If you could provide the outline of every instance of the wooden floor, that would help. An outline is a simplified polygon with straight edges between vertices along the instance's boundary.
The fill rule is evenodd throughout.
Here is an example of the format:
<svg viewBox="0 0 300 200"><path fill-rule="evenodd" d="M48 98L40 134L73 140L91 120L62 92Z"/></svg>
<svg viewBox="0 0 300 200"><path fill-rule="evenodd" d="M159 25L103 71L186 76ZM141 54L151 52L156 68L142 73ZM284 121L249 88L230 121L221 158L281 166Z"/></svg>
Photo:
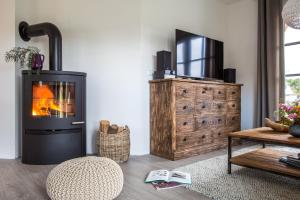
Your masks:
<svg viewBox="0 0 300 200"><path fill-rule="evenodd" d="M198 193L182 188L178 188L170 190L157 191L149 184L144 184L145 175L150 171L156 169L171 169L216 156L226 154L226 150L222 150L178 161L171 161L150 155L140 156L132 156L128 162L121 165L125 178L124 188L121 194L117 199L120 200L155 200L153 199L176 200L186 199L193 200L204 200L208 198ZM46 194L45 183L48 173L55 166L51 165L44 166L30 165L21 164L20 160L0 160L0 200L40 200L49 199Z"/></svg>

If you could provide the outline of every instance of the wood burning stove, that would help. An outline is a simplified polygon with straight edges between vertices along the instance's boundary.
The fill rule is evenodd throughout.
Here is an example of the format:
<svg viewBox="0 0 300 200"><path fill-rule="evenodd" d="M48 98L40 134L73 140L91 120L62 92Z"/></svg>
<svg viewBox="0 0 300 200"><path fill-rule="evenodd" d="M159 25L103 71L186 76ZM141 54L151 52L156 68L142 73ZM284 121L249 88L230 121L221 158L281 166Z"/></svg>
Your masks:
<svg viewBox="0 0 300 200"><path fill-rule="evenodd" d="M62 71L61 63L61 35L57 27L49 23L45 23L29 26L26 22L21 22L19 26L20 36L28 42L28 38L47 34L49 37L49 49L50 70L44 70L37 73L24 70L22 74L22 109L23 113L22 118L22 162L29 164L55 164L69 159L86 155L86 113L86 74L81 72L74 72Z"/></svg>

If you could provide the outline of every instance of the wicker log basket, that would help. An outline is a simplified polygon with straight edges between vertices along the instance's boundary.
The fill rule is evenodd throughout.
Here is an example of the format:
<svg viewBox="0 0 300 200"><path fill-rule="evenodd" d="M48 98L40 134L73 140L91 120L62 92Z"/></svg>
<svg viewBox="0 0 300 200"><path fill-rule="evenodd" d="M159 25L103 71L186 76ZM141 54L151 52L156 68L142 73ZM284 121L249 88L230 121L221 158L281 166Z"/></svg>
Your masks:
<svg viewBox="0 0 300 200"><path fill-rule="evenodd" d="M106 133L108 132L103 132L103 128L100 128L97 139L98 151L99 156L104 157L110 158L118 163L122 163L127 161L129 157L130 153L130 131L128 127L129 126L126 126L120 130L116 133L112 134ZM107 130L109 129L104 129Z"/></svg>

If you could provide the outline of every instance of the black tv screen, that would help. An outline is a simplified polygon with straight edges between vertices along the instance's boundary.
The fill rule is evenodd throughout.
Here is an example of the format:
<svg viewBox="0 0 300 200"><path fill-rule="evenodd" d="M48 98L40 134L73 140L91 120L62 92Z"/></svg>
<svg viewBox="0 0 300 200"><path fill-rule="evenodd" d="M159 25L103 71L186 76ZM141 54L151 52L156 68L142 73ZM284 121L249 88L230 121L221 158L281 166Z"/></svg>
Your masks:
<svg viewBox="0 0 300 200"><path fill-rule="evenodd" d="M187 77L203 79L223 79L223 42L219 41L203 36L190 33L176 29L176 75L179 77Z"/></svg>

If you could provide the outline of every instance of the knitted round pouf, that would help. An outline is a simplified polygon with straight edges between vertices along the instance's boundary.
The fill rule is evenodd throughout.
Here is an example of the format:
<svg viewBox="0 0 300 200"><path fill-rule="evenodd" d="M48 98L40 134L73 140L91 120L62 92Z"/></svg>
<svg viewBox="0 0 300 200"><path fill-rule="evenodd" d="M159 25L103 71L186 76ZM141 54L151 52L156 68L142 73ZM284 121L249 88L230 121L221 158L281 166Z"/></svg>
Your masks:
<svg viewBox="0 0 300 200"><path fill-rule="evenodd" d="M55 167L49 174L47 178L46 185L48 196L53 200L110 200L115 198L119 195L122 190L123 184L123 175L122 171L120 167L117 163L110 159L102 157L85 157L81 158L78 158L66 161Z"/></svg>

